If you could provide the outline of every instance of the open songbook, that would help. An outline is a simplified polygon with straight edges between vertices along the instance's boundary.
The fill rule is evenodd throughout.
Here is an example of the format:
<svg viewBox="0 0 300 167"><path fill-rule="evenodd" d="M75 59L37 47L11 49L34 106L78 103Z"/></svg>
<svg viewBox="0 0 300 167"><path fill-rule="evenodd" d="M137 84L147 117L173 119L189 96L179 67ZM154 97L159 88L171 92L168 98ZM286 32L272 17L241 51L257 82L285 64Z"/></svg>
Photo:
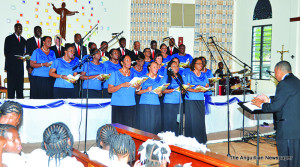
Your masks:
<svg viewBox="0 0 300 167"><path fill-rule="evenodd" d="M105 81L109 79L111 75L112 74L99 74L99 76L95 78L95 79L99 77L103 78L104 80Z"/></svg>
<svg viewBox="0 0 300 167"><path fill-rule="evenodd" d="M196 85L192 85L182 84L183 88L186 90ZM177 89L176 87L174 91L176 91L180 92L180 86L177 87Z"/></svg>
<svg viewBox="0 0 300 167"><path fill-rule="evenodd" d="M195 89L197 90L208 91L214 90L214 88L213 87L209 87L207 88L200 85L198 85L198 87L197 85Z"/></svg>
<svg viewBox="0 0 300 167"><path fill-rule="evenodd" d="M166 83L162 85L151 91L154 93L158 94L166 89L170 84L171 83Z"/></svg>
<svg viewBox="0 0 300 167"><path fill-rule="evenodd" d="M30 60L31 56L28 54L23 55L25 56L17 55L13 55L15 56L22 60L26 59L24 60Z"/></svg>
<svg viewBox="0 0 300 167"><path fill-rule="evenodd" d="M149 78L147 77L134 77L130 82L129 81L130 85L142 84Z"/></svg>
<svg viewBox="0 0 300 167"><path fill-rule="evenodd" d="M78 75L74 76L70 74L67 76L67 81L66 79L67 82L76 81L79 79L80 75L81 74L76 74Z"/></svg>
<svg viewBox="0 0 300 167"><path fill-rule="evenodd" d="M219 77L211 77L213 78L208 78L209 82L216 82L222 78Z"/></svg>
<svg viewBox="0 0 300 167"><path fill-rule="evenodd" d="M247 102L243 104L245 106L251 110L252 111L257 110L261 110L261 108L260 108L255 105L253 105L251 101L249 102Z"/></svg>
<svg viewBox="0 0 300 167"><path fill-rule="evenodd" d="M189 66L190 62L189 63L189 59L187 59L186 62L183 62L179 63L179 67L182 68L186 66Z"/></svg>

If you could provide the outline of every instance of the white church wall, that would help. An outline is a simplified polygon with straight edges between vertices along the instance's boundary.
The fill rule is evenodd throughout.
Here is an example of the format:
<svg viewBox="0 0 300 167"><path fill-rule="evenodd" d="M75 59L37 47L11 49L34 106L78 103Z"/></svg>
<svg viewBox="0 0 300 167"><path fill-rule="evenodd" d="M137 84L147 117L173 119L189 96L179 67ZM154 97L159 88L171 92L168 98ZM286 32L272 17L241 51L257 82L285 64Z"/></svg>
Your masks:
<svg viewBox="0 0 300 167"><path fill-rule="evenodd" d="M257 20L253 21L253 14L257 0L245 1L235 0L234 20L233 39L233 54L240 59L246 63L251 66L251 53L252 27L259 25L266 25L271 24L272 26L271 63L271 72L276 64L276 63L280 61L280 54L276 52L282 50L282 45L284 45L284 50L289 50L289 53L284 53L284 59L290 62L292 66L293 72L299 76L299 50L297 46L299 46L299 30L296 29L299 23L295 22L289 22L289 18L299 16L298 6L298 0L288 0L282 1L270 0L272 8L272 19ZM269 80L257 80L257 93L274 93L276 86L273 79ZM239 63L234 63L233 67L233 71L239 70L243 68ZM252 90L255 90L255 82L256 81L252 80ZM290 57L294 54L294 60Z"/></svg>
<svg viewBox="0 0 300 167"><path fill-rule="evenodd" d="M194 28L175 28L171 27L170 29L169 27L169 36L175 37L174 38L177 46L178 44L178 37L183 37L183 43L186 47L186 53L187 53L193 56L194 50ZM168 41L166 41L167 46L168 45Z"/></svg>
<svg viewBox="0 0 300 167"><path fill-rule="evenodd" d="M99 46L102 40L109 41L112 37L112 33L124 31L122 35L125 39L130 39L130 8L131 0L115 0L111 1L95 0L91 0L87 1L83 0L64 1L66 4L66 8L72 11L79 11L77 15L67 17L67 28L66 41L63 43L73 43L74 39L73 37L75 33L79 33L83 36L90 30L90 26L95 26L99 22L98 28L84 44L88 44L89 41L94 42ZM12 1L1 1L0 6L0 21L2 34L0 32L0 51L2 52L0 55L0 74L2 77L2 85L3 83L3 79L7 77L4 71L4 45L5 37L14 32L14 25L18 19L23 26L23 31L22 36L27 39L33 36L33 32L34 26L38 25L42 27L43 35L46 35L54 37L58 33L59 25L59 20L57 20L58 15L53 11L51 3L52 3L58 8L61 6L62 0L45 0L41 1L17 0ZM110 45L110 48L117 47L119 46L116 40ZM25 77L27 77L27 71L25 71ZM52 41L53 45L54 41Z"/></svg>

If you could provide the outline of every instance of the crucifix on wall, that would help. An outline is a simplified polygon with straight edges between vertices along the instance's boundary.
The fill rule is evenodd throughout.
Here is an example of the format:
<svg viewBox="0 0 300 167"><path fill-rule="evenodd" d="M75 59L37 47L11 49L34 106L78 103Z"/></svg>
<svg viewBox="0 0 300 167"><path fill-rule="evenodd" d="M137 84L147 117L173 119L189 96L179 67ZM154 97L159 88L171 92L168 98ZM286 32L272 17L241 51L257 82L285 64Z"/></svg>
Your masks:
<svg viewBox="0 0 300 167"><path fill-rule="evenodd" d="M283 61L283 55L284 53L288 53L290 51L284 51L284 45L282 45L282 51L278 51L276 52L281 54L281 61Z"/></svg>

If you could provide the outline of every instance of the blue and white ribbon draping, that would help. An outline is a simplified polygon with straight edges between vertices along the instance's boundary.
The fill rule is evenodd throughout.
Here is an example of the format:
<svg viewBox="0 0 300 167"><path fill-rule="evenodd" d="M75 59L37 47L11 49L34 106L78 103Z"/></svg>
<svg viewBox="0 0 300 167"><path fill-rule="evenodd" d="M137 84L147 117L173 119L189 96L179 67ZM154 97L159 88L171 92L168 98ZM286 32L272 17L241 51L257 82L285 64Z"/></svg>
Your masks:
<svg viewBox="0 0 300 167"><path fill-rule="evenodd" d="M36 106L27 105L20 103L23 108L34 109L39 109L56 108L66 104L76 108L82 108L82 109L86 108L86 104L77 103L69 102L68 102L64 100L57 100L59 101L52 102L44 105L40 105ZM88 104L88 108L91 109L96 109L103 108L111 104L111 102L106 102L104 103L92 104ZM1 101L0 104L1 105L2 105Z"/></svg>
<svg viewBox="0 0 300 167"><path fill-rule="evenodd" d="M207 95L205 95L205 113L206 115L210 114L210 105L219 106L223 106L227 105L227 101L223 102L212 102L212 100L211 96ZM229 104L231 104L235 102L242 102L236 97L232 97L234 98L229 99Z"/></svg>

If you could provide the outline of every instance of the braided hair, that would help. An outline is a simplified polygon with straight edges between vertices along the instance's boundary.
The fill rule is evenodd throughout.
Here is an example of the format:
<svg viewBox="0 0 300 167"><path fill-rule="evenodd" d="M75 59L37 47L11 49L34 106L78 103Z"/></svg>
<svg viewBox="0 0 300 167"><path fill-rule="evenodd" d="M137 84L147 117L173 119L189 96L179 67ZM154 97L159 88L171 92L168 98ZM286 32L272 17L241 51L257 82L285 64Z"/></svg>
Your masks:
<svg viewBox="0 0 300 167"><path fill-rule="evenodd" d="M134 160L135 160L135 144L131 136L130 136L126 134L121 134L117 135L114 135L111 139L111 146L109 152L109 156L112 160L114 155L120 156L118 155L125 155L129 154L129 161L131 165Z"/></svg>
<svg viewBox="0 0 300 167"><path fill-rule="evenodd" d="M20 115L19 121L19 125L21 125L22 121L23 112L23 108L20 104L20 103L12 101L6 101L1 105L0 110L0 117L3 117L1 116L6 115L10 113L14 113L18 115Z"/></svg>
<svg viewBox="0 0 300 167"><path fill-rule="evenodd" d="M171 83L172 79L172 75L173 75L171 71L169 70L167 70L167 74L168 78L167 79L167 83ZM168 63L167 68L168 69L169 69L173 63L178 63L174 61L173 60L173 59ZM181 83L183 83L183 79L181 75L179 73L178 71L177 76Z"/></svg>
<svg viewBox="0 0 300 167"><path fill-rule="evenodd" d="M43 141L41 145L42 149L46 151L46 153L49 157L48 162L48 167L50 162L50 157L54 158L56 162L56 167L57 165L57 161L58 159L60 163L60 159L68 156L72 156L72 149L74 141L73 136L70 131L68 127L64 123L60 122L58 122L53 124L46 128L43 134ZM70 139L71 144L69 146L68 141Z"/></svg>
<svg viewBox="0 0 300 167"><path fill-rule="evenodd" d="M100 148L102 148L106 146L110 146L111 144L111 138L113 135L117 135L118 133L114 126L108 124L101 126L97 131L96 140L97 146ZM104 146L101 146L100 144L101 140L103 142Z"/></svg>
<svg viewBox="0 0 300 167"><path fill-rule="evenodd" d="M163 162L163 160L165 160L170 163L169 159L171 151L168 145L161 142L162 141L157 141L150 139L149 139L141 145L140 146L138 150L138 152L140 155L140 159L141 163L145 165L145 167L155 167L160 166Z"/></svg>
<svg viewBox="0 0 300 167"><path fill-rule="evenodd" d="M8 130L12 128L17 130L17 128L15 126L7 124L0 124L0 136L5 137L7 132L8 132Z"/></svg>

